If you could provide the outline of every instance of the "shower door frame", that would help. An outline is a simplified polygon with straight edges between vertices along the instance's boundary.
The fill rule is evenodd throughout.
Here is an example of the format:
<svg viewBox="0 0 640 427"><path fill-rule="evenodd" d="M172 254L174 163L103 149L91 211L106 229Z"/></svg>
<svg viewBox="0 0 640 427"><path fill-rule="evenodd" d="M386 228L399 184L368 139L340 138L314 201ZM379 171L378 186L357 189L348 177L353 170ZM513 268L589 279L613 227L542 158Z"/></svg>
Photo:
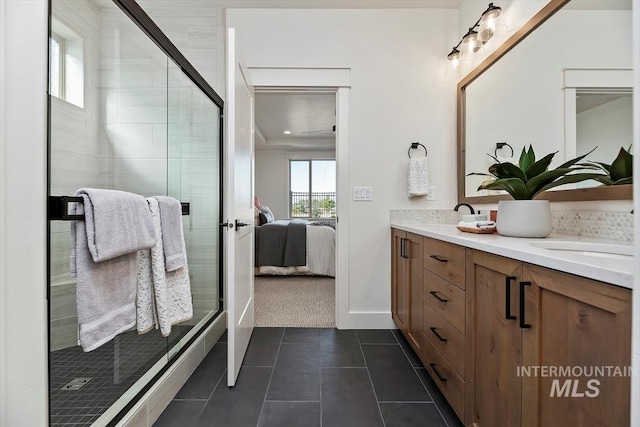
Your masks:
<svg viewBox="0 0 640 427"><path fill-rule="evenodd" d="M224 175L223 171L224 145L224 135L223 120L224 102L213 88L193 66L135 0L112 0L134 24L138 27L163 51L165 55L179 67L182 71L219 109L219 136L218 140L219 152L219 201L218 218L222 218L224 195ZM200 327L200 331L183 344L177 352L171 355L170 359L136 394L114 417L109 424L114 425L123 418L136 404L180 358L211 324L215 322L224 311L223 290L224 286L223 279L224 270L222 261L223 239L223 234L219 232L218 243L218 295L219 307L215 314L204 324ZM47 301L47 317L49 325L47 330L48 348L47 362L50 372L50 354L51 342L50 338L51 288L51 242L50 223L53 211L52 207L48 202L47 207ZM48 99L47 112L47 193L51 195L51 103ZM51 36L51 22L52 0L48 0L48 32ZM169 348L165 356L169 356ZM48 420L51 413L47 413Z"/></svg>

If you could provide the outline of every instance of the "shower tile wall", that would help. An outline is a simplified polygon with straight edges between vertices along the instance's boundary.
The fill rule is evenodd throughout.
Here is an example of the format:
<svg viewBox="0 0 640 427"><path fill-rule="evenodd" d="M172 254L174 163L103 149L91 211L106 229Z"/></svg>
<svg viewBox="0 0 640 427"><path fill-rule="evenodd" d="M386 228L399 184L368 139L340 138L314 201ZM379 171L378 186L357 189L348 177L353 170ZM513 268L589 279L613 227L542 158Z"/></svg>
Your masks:
<svg viewBox="0 0 640 427"><path fill-rule="evenodd" d="M85 39L84 67L85 71L85 103L83 108L51 96L51 141L54 141L51 148L51 169L61 172L51 175L51 195L72 195L78 187L78 182L87 187L103 187L105 183L100 173L100 166L102 154L98 136L100 125L100 108L98 59L100 18L98 9L91 2L80 0L56 0L56 16L67 26ZM77 318L76 314L75 281L69 276L70 236L70 228L68 222L54 221L51 225L51 311L50 315L51 327L51 349L55 350L76 345Z"/></svg>
<svg viewBox="0 0 640 427"><path fill-rule="evenodd" d="M161 29L172 41L191 63L224 100L225 96L224 25L224 13L222 9L213 6L211 0L181 0L179 9L175 7L175 0L138 0L139 3Z"/></svg>

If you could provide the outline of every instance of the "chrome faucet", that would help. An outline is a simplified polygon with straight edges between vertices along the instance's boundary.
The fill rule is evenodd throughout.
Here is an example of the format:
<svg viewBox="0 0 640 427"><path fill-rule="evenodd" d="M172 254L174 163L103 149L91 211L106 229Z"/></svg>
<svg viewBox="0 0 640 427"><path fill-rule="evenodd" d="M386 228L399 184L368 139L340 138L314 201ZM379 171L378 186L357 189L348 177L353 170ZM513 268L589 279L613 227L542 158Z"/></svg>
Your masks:
<svg viewBox="0 0 640 427"><path fill-rule="evenodd" d="M458 212L458 210L460 207L461 206L466 206L469 208L470 212L470 214L475 214L475 210L474 209L470 204L464 203L459 203L454 207L454 211Z"/></svg>

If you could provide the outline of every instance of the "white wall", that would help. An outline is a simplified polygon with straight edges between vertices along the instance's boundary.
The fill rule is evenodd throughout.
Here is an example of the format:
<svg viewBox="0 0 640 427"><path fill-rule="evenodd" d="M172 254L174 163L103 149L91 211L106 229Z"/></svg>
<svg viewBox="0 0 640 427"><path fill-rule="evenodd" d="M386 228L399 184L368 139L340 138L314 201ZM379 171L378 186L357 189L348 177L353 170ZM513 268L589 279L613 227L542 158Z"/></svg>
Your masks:
<svg viewBox="0 0 640 427"><path fill-rule="evenodd" d="M255 194L260 197L261 204L266 205L270 208L276 219L283 219L289 217L288 207L289 183L289 160L294 159L335 159L336 156L335 151L320 150L293 150L292 149L281 149L255 150Z"/></svg>
<svg viewBox="0 0 640 427"><path fill-rule="evenodd" d="M597 146L598 160L610 164L617 156L621 147L628 149L633 141L633 123L632 96L626 96L577 114L577 154L581 156Z"/></svg>
<svg viewBox="0 0 640 427"><path fill-rule="evenodd" d="M0 326L0 425L15 427L43 426L47 424L47 384L46 221L46 146L47 4L47 0L0 0Z"/></svg>
<svg viewBox="0 0 640 427"><path fill-rule="evenodd" d="M444 76L448 46L457 31L457 12L453 10L421 9L399 10L345 10L227 9L227 25L237 29L248 67L346 67L351 69L349 159L349 186L373 186L374 202L352 202L349 208L349 313L379 313L380 325L388 326L390 309L390 247L389 210L393 208L452 208L456 202L455 133L455 82ZM412 141L419 141L429 148L430 182L437 187L438 197L437 201L411 200L406 195L407 150ZM377 327L370 323L362 327Z"/></svg>

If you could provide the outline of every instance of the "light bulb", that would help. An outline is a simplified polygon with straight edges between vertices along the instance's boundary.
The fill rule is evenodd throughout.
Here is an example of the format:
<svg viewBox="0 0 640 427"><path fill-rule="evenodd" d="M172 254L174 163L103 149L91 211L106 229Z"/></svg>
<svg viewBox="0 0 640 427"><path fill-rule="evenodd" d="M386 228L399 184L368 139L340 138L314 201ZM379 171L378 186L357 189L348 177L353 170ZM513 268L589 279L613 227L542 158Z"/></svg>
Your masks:
<svg viewBox="0 0 640 427"><path fill-rule="evenodd" d="M498 17L501 13L501 8L493 5L491 2L488 7L482 15L479 24L478 40L479 40L483 43L485 43L495 35L498 24Z"/></svg>

